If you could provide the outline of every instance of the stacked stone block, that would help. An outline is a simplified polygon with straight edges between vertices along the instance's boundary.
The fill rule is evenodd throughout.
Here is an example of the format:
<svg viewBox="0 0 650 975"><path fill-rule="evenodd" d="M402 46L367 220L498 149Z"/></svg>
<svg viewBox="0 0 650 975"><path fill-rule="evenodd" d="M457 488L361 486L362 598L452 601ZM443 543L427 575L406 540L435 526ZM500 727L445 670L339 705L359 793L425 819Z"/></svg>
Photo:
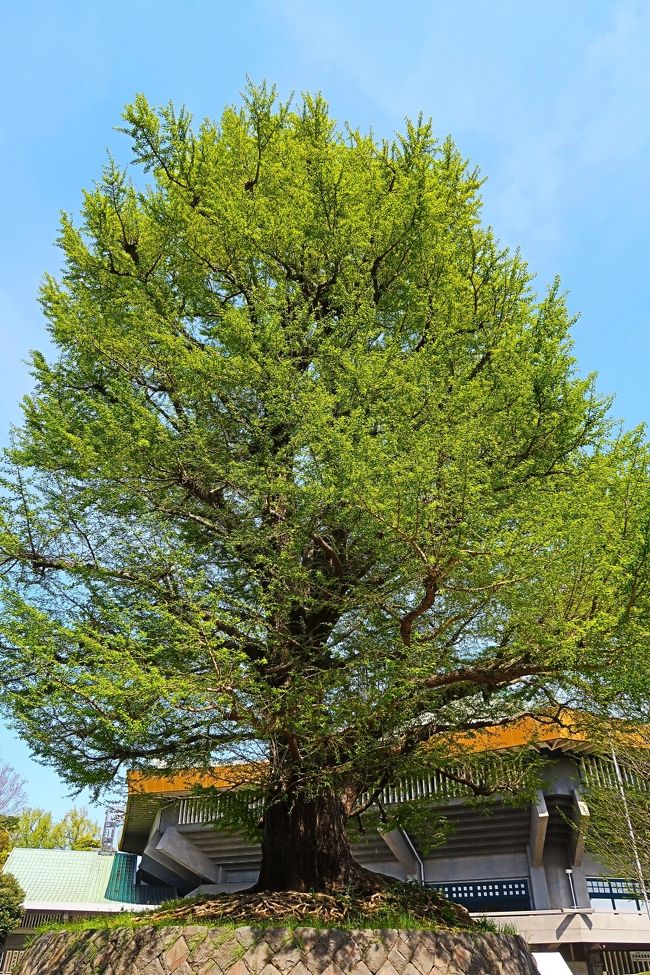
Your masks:
<svg viewBox="0 0 650 975"><path fill-rule="evenodd" d="M76 932L50 932L40 937L26 952L15 975L538 975L534 961L523 939L518 936L401 930L336 930L235 927L219 928L195 925L182 927L144 927Z"/></svg>

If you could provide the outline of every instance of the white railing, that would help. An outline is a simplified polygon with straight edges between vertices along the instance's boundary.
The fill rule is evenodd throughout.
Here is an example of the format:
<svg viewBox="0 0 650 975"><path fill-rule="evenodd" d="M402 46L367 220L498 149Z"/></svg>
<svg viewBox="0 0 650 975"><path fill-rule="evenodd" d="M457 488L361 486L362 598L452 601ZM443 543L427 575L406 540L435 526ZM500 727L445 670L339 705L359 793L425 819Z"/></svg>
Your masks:
<svg viewBox="0 0 650 975"><path fill-rule="evenodd" d="M386 787L380 792L377 798L384 805L390 805L429 798L444 801L462 796L470 791L470 787L462 782L455 781L437 769L426 775L408 777ZM178 825L196 825L210 823L217 823L225 816L225 811L219 808L219 802L207 797L180 799L178 811ZM474 771L460 766L449 769L450 775L457 775L469 781L480 782L489 788L497 788L503 776L499 774L497 765L492 770L489 765L481 767L480 776ZM250 808L262 810L262 801L257 798L251 801ZM360 797L363 802L370 800L370 792Z"/></svg>
<svg viewBox="0 0 650 975"><path fill-rule="evenodd" d="M610 758L593 755L582 755L581 760L581 776L585 784L600 788L619 789L615 766ZM624 785L648 792L649 785L647 779L632 769L619 762L619 768Z"/></svg>
<svg viewBox="0 0 650 975"><path fill-rule="evenodd" d="M449 780L436 770L428 776L407 778L385 788L379 795L379 801L386 805L397 804L424 798L437 797L444 800L457 797L467 791L467 786ZM219 803L209 798L185 798L180 800L178 814L178 825L195 825L209 823L218 823L224 816L224 812L219 809ZM257 799L251 802L251 808L261 807L261 801Z"/></svg>
<svg viewBox="0 0 650 975"><path fill-rule="evenodd" d="M23 950L8 950L4 951L0 950L0 975L10 975L13 969L18 963L23 953Z"/></svg>
<svg viewBox="0 0 650 975"><path fill-rule="evenodd" d="M633 972L643 973L648 971L648 965L650 965L650 952L646 951L632 951L628 950L610 951L606 950L602 952L603 961L606 967L605 970L610 975L628 975Z"/></svg>
<svg viewBox="0 0 650 975"><path fill-rule="evenodd" d="M227 817L225 806L228 801L224 796L220 801L208 797L202 798L185 798L180 800L178 811L178 825L193 825L209 823L214 824ZM262 801L256 797L251 799L248 805L249 810L253 812L257 810L261 813L262 807Z"/></svg>
<svg viewBox="0 0 650 975"><path fill-rule="evenodd" d="M213 821L217 818L213 803L209 803L206 799L181 799L179 804L178 821L178 825L193 825Z"/></svg>
<svg viewBox="0 0 650 975"><path fill-rule="evenodd" d="M509 773L498 760L488 760L482 762L479 768L460 764L448 767L446 771L436 770L422 776L406 777L388 786L379 793L378 800L385 805L396 804L428 798L444 802L450 799L460 798L472 793L472 785L496 794L503 789ZM372 796L369 792L362 798L366 801ZM513 778L517 773L513 771Z"/></svg>
<svg viewBox="0 0 650 975"><path fill-rule="evenodd" d="M40 925L50 921L59 922L63 920L63 914L50 912L37 912L27 911L23 916L18 927L19 930L32 929L39 927Z"/></svg>
<svg viewBox="0 0 650 975"><path fill-rule="evenodd" d="M439 798L444 800L458 797L467 791L467 787L444 776L440 771L436 770L428 775L416 777L408 777L386 787L379 793L378 798L381 803L386 805L402 803L427 798ZM370 792L362 798L366 801L371 798ZM452 770L459 773L461 770Z"/></svg>

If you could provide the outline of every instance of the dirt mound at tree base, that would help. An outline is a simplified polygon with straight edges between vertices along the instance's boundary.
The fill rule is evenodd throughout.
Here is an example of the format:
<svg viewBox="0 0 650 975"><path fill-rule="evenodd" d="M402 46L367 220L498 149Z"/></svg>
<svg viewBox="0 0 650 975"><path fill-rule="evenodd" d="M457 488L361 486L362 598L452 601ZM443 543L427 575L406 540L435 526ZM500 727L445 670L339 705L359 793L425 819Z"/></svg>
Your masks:
<svg viewBox="0 0 650 975"><path fill-rule="evenodd" d="M385 883L378 889L376 884L359 886L329 893L244 891L236 893L224 893L190 900L185 904L149 914L142 920L143 924L167 920L171 923L205 921L280 925L293 922L308 925L358 927L420 927L426 929L474 929L477 925L466 909L450 902L435 892L417 884Z"/></svg>

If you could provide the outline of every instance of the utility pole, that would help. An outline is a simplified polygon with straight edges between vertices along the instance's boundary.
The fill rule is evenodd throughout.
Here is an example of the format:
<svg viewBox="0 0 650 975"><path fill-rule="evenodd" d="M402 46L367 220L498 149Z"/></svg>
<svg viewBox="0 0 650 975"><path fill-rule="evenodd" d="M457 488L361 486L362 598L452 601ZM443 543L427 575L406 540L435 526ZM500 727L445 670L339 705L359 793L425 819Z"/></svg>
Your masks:
<svg viewBox="0 0 650 975"><path fill-rule="evenodd" d="M644 900L645 909L650 921L650 905L641 862L639 854L635 835L625 792L624 783L616 753L613 747L611 752L626 822L629 834L638 878L641 892Z"/></svg>

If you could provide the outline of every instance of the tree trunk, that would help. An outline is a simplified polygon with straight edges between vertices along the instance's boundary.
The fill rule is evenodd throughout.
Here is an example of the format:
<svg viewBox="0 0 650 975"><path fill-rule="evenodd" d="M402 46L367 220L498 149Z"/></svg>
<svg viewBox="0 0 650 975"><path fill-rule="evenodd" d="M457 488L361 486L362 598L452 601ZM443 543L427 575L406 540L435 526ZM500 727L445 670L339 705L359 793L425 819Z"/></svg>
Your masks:
<svg viewBox="0 0 650 975"><path fill-rule="evenodd" d="M348 885L356 874L362 871L353 858L345 827L346 817L342 803L335 793L329 791L309 799L301 795L277 794L268 801L264 816L261 871L255 889L271 891L322 891Z"/></svg>

